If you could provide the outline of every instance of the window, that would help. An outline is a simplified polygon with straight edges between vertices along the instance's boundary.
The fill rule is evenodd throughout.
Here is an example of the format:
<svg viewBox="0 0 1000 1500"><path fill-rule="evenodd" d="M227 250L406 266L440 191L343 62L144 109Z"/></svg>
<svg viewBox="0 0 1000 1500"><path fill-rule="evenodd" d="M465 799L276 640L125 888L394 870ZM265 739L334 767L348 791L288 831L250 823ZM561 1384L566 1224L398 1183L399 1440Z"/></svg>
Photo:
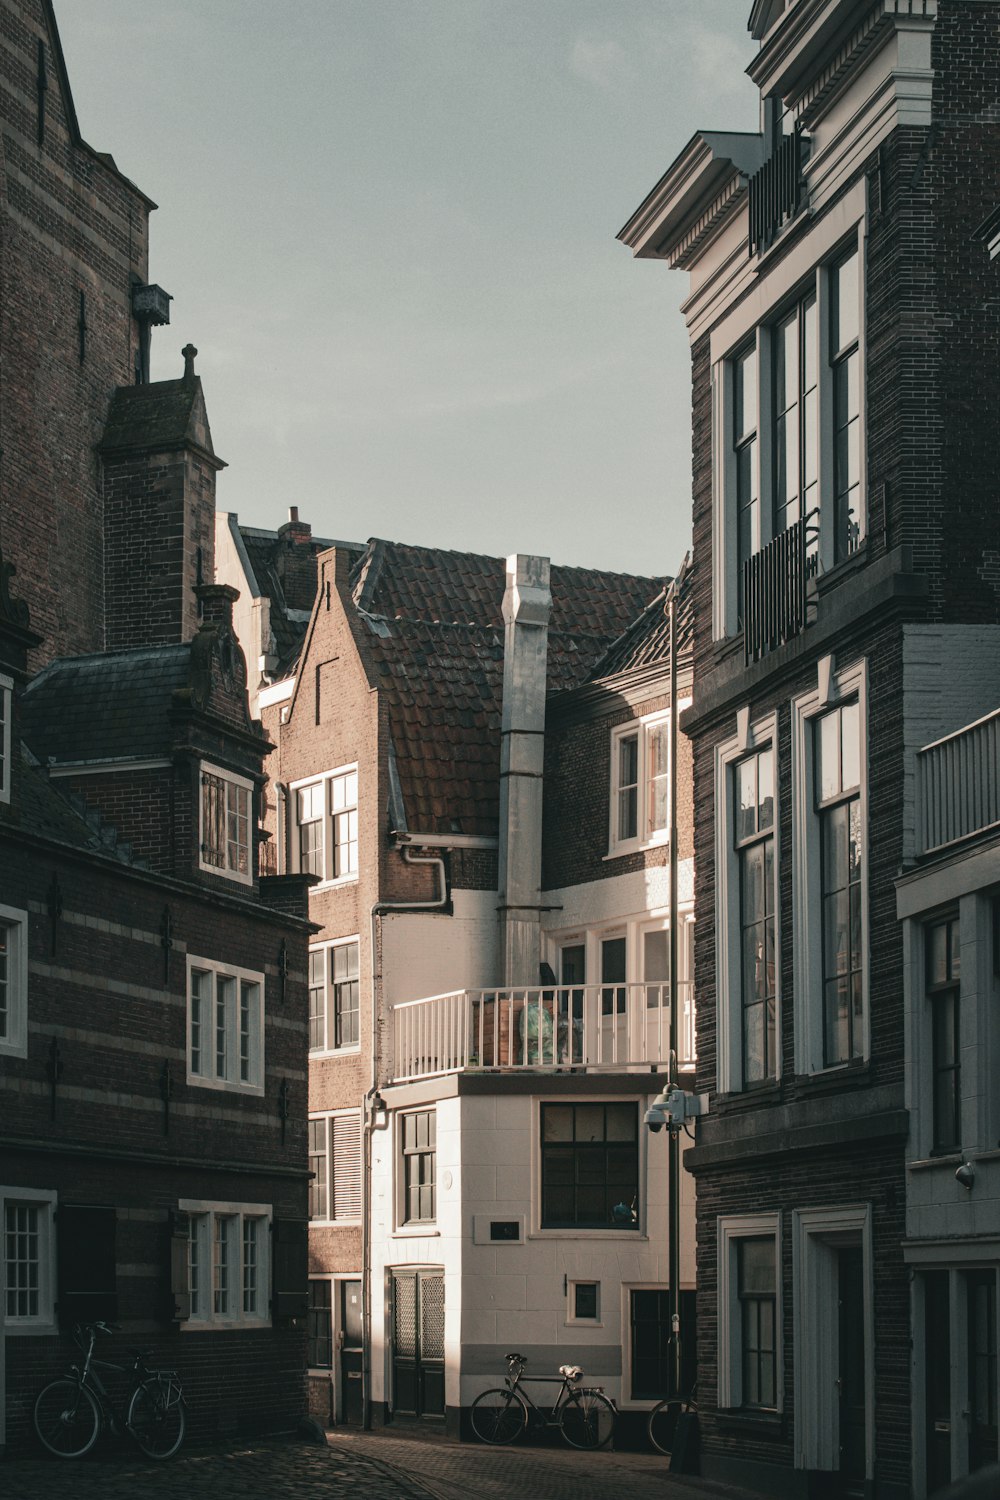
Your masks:
<svg viewBox="0 0 1000 1500"><path fill-rule="evenodd" d="M747 756L735 765L733 775L734 800L733 819L735 854L739 869L742 1077L744 1086L776 1076L775 896L774 865L774 778L773 749L769 746Z"/></svg>
<svg viewBox="0 0 1000 1500"><path fill-rule="evenodd" d="M56 1194L30 1189L0 1187L0 1216L3 1234L3 1265L4 1313L8 1330L14 1332L49 1329L53 1326L55 1286L53 1219L56 1202Z"/></svg>
<svg viewBox="0 0 1000 1500"><path fill-rule="evenodd" d="M25 1057L27 1053L27 912L0 904L0 1055Z"/></svg>
<svg viewBox="0 0 1000 1500"><path fill-rule="evenodd" d="M639 1157L636 1104L632 1103L590 1103L568 1104L543 1103L541 1107L541 1223L543 1228L585 1228L633 1231L638 1228Z"/></svg>
<svg viewBox="0 0 1000 1500"><path fill-rule="evenodd" d="M404 1224L431 1222L436 1220L436 1111L432 1109L405 1114L401 1116L403 1178L402 1186L403 1200L401 1219Z"/></svg>
<svg viewBox="0 0 1000 1500"><path fill-rule="evenodd" d="M780 1223L777 1215L765 1214L719 1219L719 1400L721 1408L779 1410L781 1406L780 1316L780 1281L778 1276Z"/></svg>
<svg viewBox="0 0 1000 1500"><path fill-rule="evenodd" d="M310 1050L315 1052L356 1048L360 1038L359 943L355 938L348 941L312 949L309 956Z"/></svg>
<svg viewBox="0 0 1000 1500"><path fill-rule="evenodd" d="M931 1009L932 1118L933 1122L932 1149L936 1152L958 1151L961 1145L960 956L958 917L951 917L929 925L926 931L926 987Z"/></svg>
<svg viewBox="0 0 1000 1500"><path fill-rule="evenodd" d="M200 868L249 884L251 879L253 783L248 780L205 763L201 770L200 836Z"/></svg>
<svg viewBox="0 0 1000 1500"><path fill-rule="evenodd" d="M199 1325L234 1326L260 1324L269 1318L269 1240L271 1216L270 1205L218 1204L184 1201L178 1206L189 1214L189 1261L190 1323Z"/></svg>
<svg viewBox="0 0 1000 1500"><path fill-rule="evenodd" d="M345 767L317 779L292 788L292 807L295 829L293 841L298 871L315 875L325 882L355 878L358 870L358 776L356 767Z"/></svg>
<svg viewBox="0 0 1000 1500"><path fill-rule="evenodd" d="M319 1370L332 1368L333 1337L332 1322L332 1283L328 1278L309 1280L308 1343L307 1363L309 1369Z"/></svg>
<svg viewBox="0 0 1000 1500"><path fill-rule="evenodd" d="M309 1163L313 1178L310 1185L310 1219L322 1222L359 1222L361 1218L361 1116L359 1110L309 1117Z"/></svg>
<svg viewBox="0 0 1000 1500"><path fill-rule="evenodd" d="M567 1323L600 1323L600 1283L593 1281L569 1281L567 1294L568 1302Z"/></svg>
<svg viewBox="0 0 1000 1500"><path fill-rule="evenodd" d="M12 765L11 742L12 694L13 682L9 677L0 674L0 802L9 802L11 795L11 779Z"/></svg>
<svg viewBox="0 0 1000 1500"><path fill-rule="evenodd" d="M806 540L807 574L831 569L858 549L863 537L864 372L862 343L863 257L858 235L846 251L830 256L814 268L797 294L761 311L752 334L742 313L729 320L730 349L725 348L726 327L713 336L716 398L720 405L715 466L714 629L718 639L741 629L744 611L744 563L795 523L809 519Z"/></svg>
<svg viewBox="0 0 1000 1500"><path fill-rule="evenodd" d="M829 657L818 662L816 691L792 700L793 939L796 1001L795 1050L797 1071L807 1074L863 1061L868 1055L867 863L866 858L867 794L866 781L866 666L862 661L833 675Z"/></svg>
<svg viewBox="0 0 1000 1500"><path fill-rule="evenodd" d="M615 854L665 840L669 832L669 722L666 716L660 716L612 731L612 748L610 853Z"/></svg>
<svg viewBox="0 0 1000 1500"><path fill-rule="evenodd" d="M263 1051L263 1010L264 982L262 974L218 965L212 961L188 956L188 1082L216 1088L263 1093L264 1066Z"/></svg>

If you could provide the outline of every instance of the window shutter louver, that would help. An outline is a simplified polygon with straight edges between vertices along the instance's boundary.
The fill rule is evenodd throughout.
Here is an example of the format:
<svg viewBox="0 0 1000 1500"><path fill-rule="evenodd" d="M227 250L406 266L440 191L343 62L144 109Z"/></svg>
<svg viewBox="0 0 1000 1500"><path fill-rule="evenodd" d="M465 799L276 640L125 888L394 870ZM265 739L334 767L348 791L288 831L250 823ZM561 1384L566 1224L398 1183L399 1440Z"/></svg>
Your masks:
<svg viewBox="0 0 1000 1500"><path fill-rule="evenodd" d="M116 1211L114 1207L60 1204L56 1216L58 1279L57 1309L60 1325L66 1327L97 1320L115 1321L118 1311L116 1252Z"/></svg>
<svg viewBox="0 0 1000 1500"><path fill-rule="evenodd" d="M331 1218L338 1220L361 1220L361 1121L359 1113L332 1117L333 1199Z"/></svg>

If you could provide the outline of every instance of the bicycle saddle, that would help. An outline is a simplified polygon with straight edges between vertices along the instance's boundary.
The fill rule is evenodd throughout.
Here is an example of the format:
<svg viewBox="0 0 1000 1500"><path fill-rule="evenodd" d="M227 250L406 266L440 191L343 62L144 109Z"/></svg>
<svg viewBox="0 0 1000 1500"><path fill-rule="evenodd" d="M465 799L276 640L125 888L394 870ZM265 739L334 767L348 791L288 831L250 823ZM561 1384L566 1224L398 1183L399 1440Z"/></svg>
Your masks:
<svg viewBox="0 0 1000 1500"><path fill-rule="evenodd" d="M578 1365L568 1365L564 1364L559 1367L558 1373L570 1381L577 1381L581 1379L584 1373L582 1368Z"/></svg>

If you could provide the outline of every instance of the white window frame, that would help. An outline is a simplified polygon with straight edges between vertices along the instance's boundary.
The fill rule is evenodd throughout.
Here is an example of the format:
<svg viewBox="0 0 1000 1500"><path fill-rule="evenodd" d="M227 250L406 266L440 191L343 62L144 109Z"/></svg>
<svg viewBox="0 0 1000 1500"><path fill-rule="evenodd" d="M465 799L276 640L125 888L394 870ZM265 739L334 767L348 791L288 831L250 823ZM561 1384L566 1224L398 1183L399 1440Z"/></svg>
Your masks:
<svg viewBox="0 0 1000 1500"><path fill-rule="evenodd" d="M781 1213L776 1212L751 1215L722 1216L717 1221L718 1290L718 1405L723 1411L743 1410L742 1323L739 1290L738 1246L742 1239L772 1237L775 1244L775 1380L776 1406L772 1408L752 1408L754 1412L781 1414L784 1406L782 1263L782 1234Z"/></svg>
<svg viewBox="0 0 1000 1500"><path fill-rule="evenodd" d="M16 1186L0 1186L0 1326L4 1323L9 1334L48 1334L56 1329L55 1302L57 1281L56 1270L55 1215L57 1200L57 1192ZM6 1312L6 1209L21 1204L39 1208L39 1311L37 1315L19 1316Z"/></svg>
<svg viewBox="0 0 1000 1500"><path fill-rule="evenodd" d="M7 1018L5 1035L0 1037L0 1057L27 1057L28 961L28 913L24 910L0 904L0 924L6 927L8 934L6 993Z"/></svg>
<svg viewBox="0 0 1000 1500"><path fill-rule="evenodd" d="M194 1309L194 1294L192 1277L192 1312L181 1329L193 1330L267 1327L271 1322L271 1234L273 1214L272 1204L227 1202L181 1199L177 1207L190 1215L193 1227L197 1222L199 1251L207 1276L203 1290L206 1305L196 1313ZM235 1220L235 1270L239 1271L232 1288L235 1310L228 1313L215 1312L215 1228L217 1219ZM259 1311L244 1312L244 1221L258 1220L258 1258L256 1268ZM194 1265L189 1244L189 1267Z"/></svg>
<svg viewBox="0 0 1000 1500"><path fill-rule="evenodd" d="M565 1326L588 1327L592 1328L603 1327L602 1308L602 1281L595 1277L578 1277L567 1280ZM575 1300L576 1288L581 1285L596 1286L596 1312L594 1317L577 1316L575 1312Z"/></svg>
<svg viewBox="0 0 1000 1500"><path fill-rule="evenodd" d="M742 982L740 942L740 876L738 855L734 845L734 811L733 778L736 765L747 756L770 747L774 755L774 857L773 861L776 971L775 982L775 1081L781 1077L782 992L780 956L781 948L780 863L780 815L777 711L772 712L750 723L748 707L737 714L737 734L716 747L715 768L716 971L718 992L717 1087L720 1093L743 1091L742 1024Z"/></svg>
<svg viewBox="0 0 1000 1500"><path fill-rule="evenodd" d="M611 736L610 793L608 858L668 843L671 817L669 801L670 775L670 737L669 733L670 711L666 709L614 727ZM618 796L620 789L620 744L633 735L637 737L637 802L636 835L624 838L619 837ZM666 826L661 829L652 829L649 813L650 767L651 759L649 746L652 732L660 729L667 730L667 761L664 773L667 793Z"/></svg>
<svg viewBox="0 0 1000 1500"><path fill-rule="evenodd" d="M253 971L220 961L187 954L186 1020L186 1060L187 1082L193 1086L263 1096L265 1075L264 1019L265 1013L265 977L262 972ZM207 999L209 1015L201 1018L200 1054L210 1061L211 1072L194 1071L193 1062L193 978L195 970L212 975L212 994ZM216 1073L218 983L220 979L233 980L233 1000L227 1003L225 1022L226 1034L227 1071L224 1077ZM257 1000L248 1009L249 1077L246 1081L239 1077L241 1058L241 998L243 984L257 985Z"/></svg>
<svg viewBox="0 0 1000 1500"><path fill-rule="evenodd" d="M302 868L299 832L300 827L298 813L299 793L308 788L322 786L321 845L322 872L319 877L319 886L325 887L355 882L359 879L360 845L360 781L357 762L341 765L320 775L300 779L289 783L290 864L293 871L300 873ZM358 820L358 852L355 867L339 874L335 873L334 817L339 812L352 812ZM333 786L338 779L351 776L357 780L356 801L339 810L332 806Z"/></svg>
<svg viewBox="0 0 1000 1500"><path fill-rule="evenodd" d="M794 251L755 286L752 294L712 333L713 489L713 638L719 642L738 633L738 606L735 451L733 447L734 361L750 342L756 340L758 409L756 458L760 548L771 540L773 511L772 442L773 412L771 332L814 288L816 293L818 344L818 475L820 520L819 571L821 575L835 566L832 512L834 499L833 412L833 379L830 361L830 274L856 244L859 258L859 451L861 455L859 500L859 547L867 534L868 500L866 477L865 267L867 259L864 193L848 195Z"/></svg>
<svg viewBox="0 0 1000 1500"><path fill-rule="evenodd" d="M397 1164L396 1181L396 1233L404 1236L437 1233L439 1211L440 1177L439 1167L440 1159L437 1134L437 1106L432 1102L422 1106L399 1111L396 1118L395 1134L396 1142L395 1160ZM407 1219L406 1162L404 1152L405 1130L404 1119L421 1114L429 1114L435 1117L435 1143L432 1151L417 1153L423 1155L432 1154L434 1158L434 1217L425 1219Z"/></svg>
<svg viewBox="0 0 1000 1500"><path fill-rule="evenodd" d="M360 1224L362 1219L363 1172L362 1167L363 1144L362 1115L359 1109L344 1109L331 1111L309 1112L309 1124L320 1123L324 1124L326 1191L326 1213L324 1217L310 1216L310 1226L326 1225L335 1226ZM341 1191L341 1199L346 1202L346 1212L337 1212L336 1121L344 1121L345 1129L350 1121L355 1122L357 1137L357 1181L353 1191Z"/></svg>
<svg viewBox="0 0 1000 1500"><path fill-rule="evenodd" d="M0 674L0 802L9 803L11 799L12 765L11 749L12 741L13 680L5 674Z"/></svg>
<svg viewBox="0 0 1000 1500"><path fill-rule="evenodd" d="M317 1058L328 1055L338 1056L356 1054L360 1051L361 997L360 938L355 935L312 946L309 950L310 962L314 954L322 954L324 981L323 1038L322 1045L314 1048L310 1045L310 1058ZM335 983L332 976L333 951L353 944L358 949L358 974L357 979L359 1000L358 1011L358 1040L340 1046L335 1045Z"/></svg>
<svg viewBox="0 0 1000 1500"><path fill-rule="evenodd" d="M201 762L199 769L199 870L248 885L253 882L254 824L254 785L251 780L208 762ZM226 787L226 835L222 851L223 863L218 865L207 858L207 832L205 824L205 777L214 777ZM230 864L229 854L230 842L228 837L229 797L233 791L238 798L245 797L247 839L246 850L246 870L242 871Z"/></svg>
<svg viewBox="0 0 1000 1500"><path fill-rule="evenodd" d="M813 722L830 709L856 698L859 706L860 808L862 835L861 885L862 1045L860 1062L870 1057L869 855L867 661L863 658L833 674L831 657L818 662L817 687L791 700L792 795L792 902L795 1020L795 1068L801 1074L835 1073L853 1064L840 1062L829 1067L824 1065L821 882L819 824L814 795L815 762L813 740Z"/></svg>

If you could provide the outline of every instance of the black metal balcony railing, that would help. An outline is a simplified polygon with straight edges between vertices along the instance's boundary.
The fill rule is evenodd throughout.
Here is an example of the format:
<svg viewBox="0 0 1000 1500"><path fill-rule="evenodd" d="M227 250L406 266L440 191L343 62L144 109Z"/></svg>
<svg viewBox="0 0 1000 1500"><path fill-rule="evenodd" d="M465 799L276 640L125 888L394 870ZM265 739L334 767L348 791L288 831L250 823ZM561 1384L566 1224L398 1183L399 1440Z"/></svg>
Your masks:
<svg viewBox="0 0 1000 1500"><path fill-rule="evenodd" d="M743 563L743 618L745 660L748 665L802 632L807 622L807 581L816 574L816 512L810 512L778 535Z"/></svg>
<svg viewBox="0 0 1000 1500"><path fill-rule="evenodd" d="M761 253L769 247L784 223L793 218L805 202L805 190L802 170L804 158L804 136L797 130L784 138L768 159L749 180L749 219L748 252L750 256Z"/></svg>

